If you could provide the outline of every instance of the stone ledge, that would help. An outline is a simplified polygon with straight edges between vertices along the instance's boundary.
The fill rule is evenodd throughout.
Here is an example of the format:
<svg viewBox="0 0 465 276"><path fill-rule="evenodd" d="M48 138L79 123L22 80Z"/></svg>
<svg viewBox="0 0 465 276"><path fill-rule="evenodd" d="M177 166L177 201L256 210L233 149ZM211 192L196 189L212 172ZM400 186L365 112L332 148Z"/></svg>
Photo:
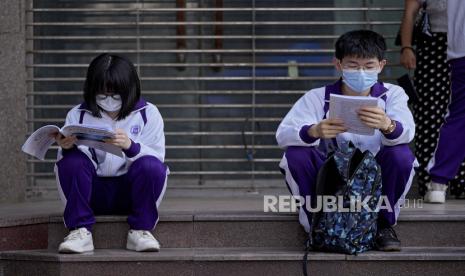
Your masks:
<svg viewBox="0 0 465 276"><path fill-rule="evenodd" d="M16 226L33 225L38 224L49 223L50 221L50 215L38 215L36 216L30 216L16 217L0 218L0 228L5 227L12 227Z"/></svg>
<svg viewBox="0 0 465 276"><path fill-rule="evenodd" d="M0 253L0 259L5 260L59 262L61 263L74 262L146 262L169 261L198 261L207 262L211 261L215 262L220 261L296 261L301 260L304 252L299 248L169 248L163 249L159 252L149 253L144 253L134 252L122 249L102 249L96 250L92 253L76 254L60 254L55 251L49 250L7 251ZM308 260L329 261L343 260L348 261L465 261L465 247L405 247L399 252L387 252L371 251L360 254L356 256L333 253L314 252L310 252Z"/></svg>
<svg viewBox="0 0 465 276"><path fill-rule="evenodd" d="M231 198L219 199L197 198L190 199L172 198L166 198L162 204L160 210L160 221L179 222L206 221L297 221L298 218L297 213L265 213L256 206L258 206L257 199ZM49 222L54 223L62 223L62 204L58 201L52 201L50 202L31 202L19 204L6 204L0 205L0 227L7 227L21 225L26 225ZM452 200L443 205L424 204L422 208L405 208L401 210L399 222L432 221L438 221L465 222L465 202L461 200ZM126 216L97 216L97 222L122 222L126 220Z"/></svg>

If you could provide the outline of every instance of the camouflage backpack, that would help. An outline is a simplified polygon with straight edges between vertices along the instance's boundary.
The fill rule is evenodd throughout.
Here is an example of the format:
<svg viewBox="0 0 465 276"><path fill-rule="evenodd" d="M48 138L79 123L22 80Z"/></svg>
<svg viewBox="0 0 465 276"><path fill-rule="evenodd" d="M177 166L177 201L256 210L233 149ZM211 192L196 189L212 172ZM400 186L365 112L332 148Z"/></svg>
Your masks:
<svg viewBox="0 0 465 276"><path fill-rule="evenodd" d="M342 200L343 208L349 208L354 198L363 200L367 197L371 197L365 204L370 208L359 208L352 212L321 212L313 213L311 229L304 261L306 262L307 258L308 251L312 250L336 252L348 254L356 254L374 248L378 214L375 210L380 199L382 186L381 175L381 169L374 156L370 151L362 152L348 142L330 154L318 173L316 189L316 195L333 195ZM304 262L304 273L306 276L306 264Z"/></svg>
<svg viewBox="0 0 465 276"><path fill-rule="evenodd" d="M323 187L316 193L328 194L337 196L338 200L342 198L342 206L350 210L346 212L322 212L314 214L313 227L313 239L312 246L314 249L350 254L355 254L369 250L374 247L374 241L377 229L377 223L378 213L374 212L380 199L382 186L381 175L381 169L374 156L370 151L362 152L350 144L346 144L332 154L326 161L319 173L317 183L317 187ZM357 206L350 211L351 203L353 208L354 207L354 199L362 200L366 199L366 205L370 208L364 208L364 206Z"/></svg>

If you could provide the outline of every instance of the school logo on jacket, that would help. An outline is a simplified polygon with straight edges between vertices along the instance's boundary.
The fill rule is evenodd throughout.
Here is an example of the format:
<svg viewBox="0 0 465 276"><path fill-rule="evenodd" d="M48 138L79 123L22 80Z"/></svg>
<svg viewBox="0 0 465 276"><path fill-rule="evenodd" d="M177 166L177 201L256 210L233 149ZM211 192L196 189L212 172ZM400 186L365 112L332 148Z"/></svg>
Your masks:
<svg viewBox="0 0 465 276"><path fill-rule="evenodd" d="M132 125L130 132L132 133L130 134L137 135L140 131L140 127L139 125L135 125L133 127Z"/></svg>

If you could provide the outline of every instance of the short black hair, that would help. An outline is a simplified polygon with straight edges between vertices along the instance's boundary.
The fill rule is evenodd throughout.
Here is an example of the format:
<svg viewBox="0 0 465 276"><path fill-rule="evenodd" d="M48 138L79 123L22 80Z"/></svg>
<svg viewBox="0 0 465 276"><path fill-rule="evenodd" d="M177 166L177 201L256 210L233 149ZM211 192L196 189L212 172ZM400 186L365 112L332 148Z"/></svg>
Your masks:
<svg viewBox="0 0 465 276"><path fill-rule="evenodd" d="M130 60L122 56L107 53L103 53L92 60L88 68L86 79L84 86L84 100L93 116L100 118L102 109L96 104L96 95L106 93L112 93L120 95L122 100L122 106L117 116L117 120L122 120L131 113L140 98L140 81L134 65Z"/></svg>
<svg viewBox="0 0 465 276"><path fill-rule="evenodd" d="M340 36L337 40L335 44L335 55L337 59L341 60L345 57L370 58L376 58L383 61L386 49L386 44L385 40L382 35L370 30L353 30L355 31L350 31Z"/></svg>

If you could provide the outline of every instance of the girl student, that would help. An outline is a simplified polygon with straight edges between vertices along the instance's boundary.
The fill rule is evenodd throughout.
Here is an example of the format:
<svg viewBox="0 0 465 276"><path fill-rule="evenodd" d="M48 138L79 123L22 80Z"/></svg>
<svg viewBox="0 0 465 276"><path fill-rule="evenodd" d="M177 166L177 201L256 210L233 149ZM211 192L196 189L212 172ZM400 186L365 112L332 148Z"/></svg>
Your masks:
<svg viewBox="0 0 465 276"><path fill-rule="evenodd" d="M127 249L137 251L158 251L160 246L150 231L154 229L158 221L158 207L163 197L167 183L168 167L164 164L165 150L164 124L158 109L152 104L141 98L140 81L134 65L127 59L121 56L104 53L96 57L89 65L84 86L84 102L71 109L67 114L65 124L82 124L105 127L110 127L115 133L114 137L105 141L122 149L124 158L93 148L75 144L77 138L73 136L63 137L60 133L55 136L59 146L58 157L55 167L55 172L61 198L65 205L64 214L64 222L70 233L59 246L59 253L79 253L93 251L92 226L95 222L94 215L128 215L127 221L130 227L127 237Z"/></svg>

